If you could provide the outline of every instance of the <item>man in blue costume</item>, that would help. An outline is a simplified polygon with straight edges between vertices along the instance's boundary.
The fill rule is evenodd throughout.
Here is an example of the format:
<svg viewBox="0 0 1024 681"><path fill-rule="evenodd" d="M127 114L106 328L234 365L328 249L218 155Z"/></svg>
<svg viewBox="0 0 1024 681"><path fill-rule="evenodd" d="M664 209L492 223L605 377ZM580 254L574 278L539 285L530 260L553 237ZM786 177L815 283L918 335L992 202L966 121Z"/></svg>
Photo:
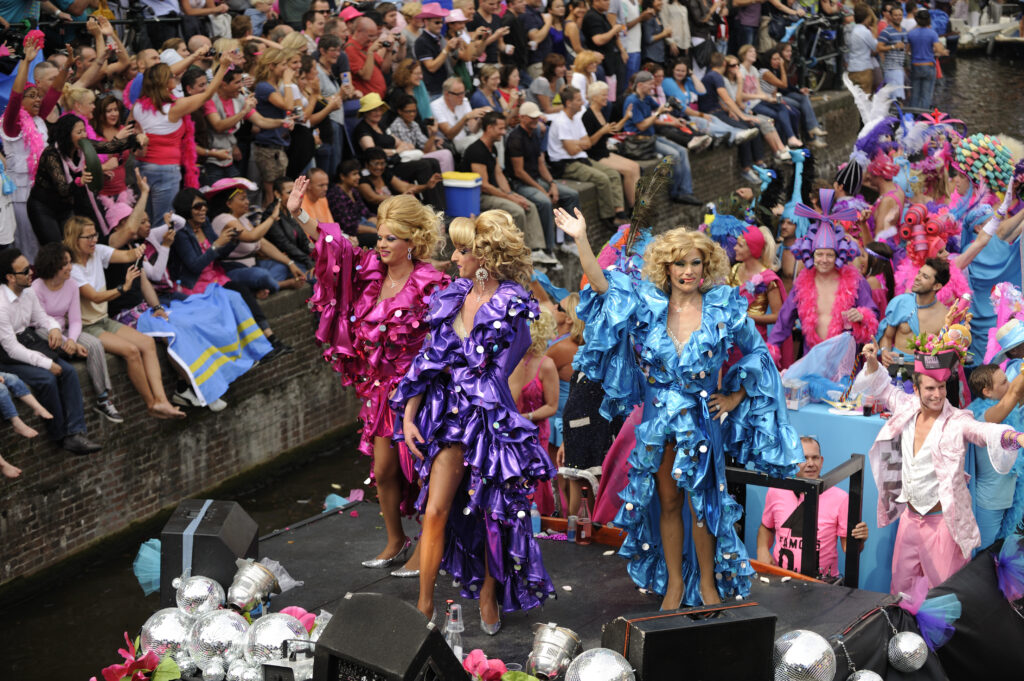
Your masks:
<svg viewBox="0 0 1024 681"><path fill-rule="evenodd" d="M935 334L942 328L948 309L937 298L937 293L949 281L950 273L948 262L940 258L928 258L916 275L910 292L895 296L888 304L885 316L878 326L877 339L881 352L880 363L890 369L891 376L901 365L912 365L915 357L908 350L907 342L921 333Z"/></svg>

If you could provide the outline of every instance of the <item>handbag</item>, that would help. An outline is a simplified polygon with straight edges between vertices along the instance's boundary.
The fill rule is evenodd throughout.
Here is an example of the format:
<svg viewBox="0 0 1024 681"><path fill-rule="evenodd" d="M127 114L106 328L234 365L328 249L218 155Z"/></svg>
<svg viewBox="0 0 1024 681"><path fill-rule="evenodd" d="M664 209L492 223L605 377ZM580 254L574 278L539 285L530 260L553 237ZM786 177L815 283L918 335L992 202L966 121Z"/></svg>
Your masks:
<svg viewBox="0 0 1024 681"><path fill-rule="evenodd" d="M655 137L652 135L639 135L634 133L624 135L619 138L618 153L630 159L638 161L647 160L651 160L656 157L655 142Z"/></svg>
<svg viewBox="0 0 1024 681"><path fill-rule="evenodd" d="M691 52L693 63L705 69L709 67L711 55L715 50L714 43L711 39L707 39L698 45L691 46Z"/></svg>

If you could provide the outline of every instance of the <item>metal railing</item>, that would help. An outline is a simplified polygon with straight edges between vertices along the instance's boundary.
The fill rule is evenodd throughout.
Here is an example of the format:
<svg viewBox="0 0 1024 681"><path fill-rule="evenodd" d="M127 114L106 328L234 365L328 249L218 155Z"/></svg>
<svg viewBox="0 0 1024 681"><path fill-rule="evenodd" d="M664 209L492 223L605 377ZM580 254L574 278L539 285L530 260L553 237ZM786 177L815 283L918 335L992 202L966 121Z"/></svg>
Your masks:
<svg viewBox="0 0 1024 681"><path fill-rule="evenodd" d="M849 533L861 521L863 494L865 455L852 453L849 460L832 469L819 479L793 478L773 478L765 474L733 466L726 466L726 478L731 483L785 489L804 495L802 532L803 536L801 555L801 574L816 578L819 574L817 543L817 523L820 495L849 477L844 585L857 589L859 581L859 568L860 540L853 538Z"/></svg>

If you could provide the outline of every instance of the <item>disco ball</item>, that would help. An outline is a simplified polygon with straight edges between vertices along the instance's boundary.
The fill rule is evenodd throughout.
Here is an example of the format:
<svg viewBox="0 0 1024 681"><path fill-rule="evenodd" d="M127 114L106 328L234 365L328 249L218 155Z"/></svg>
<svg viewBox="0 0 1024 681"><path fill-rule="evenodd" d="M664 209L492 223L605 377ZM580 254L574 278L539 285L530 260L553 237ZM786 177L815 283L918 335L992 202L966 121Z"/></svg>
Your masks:
<svg viewBox="0 0 1024 681"><path fill-rule="evenodd" d="M174 655L182 650L187 641L193 618L176 607L160 609L148 618L141 630L140 645L142 653L154 652L161 658L168 654Z"/></svg>
<svg viewBox="0 0 1024 681"><path fill-rule="evenodd" d="M635 677L633 668L623 656L612 650L604 648L594 648L586 651L577 656L570 664L565 675L565 681L634 681Z"/></svg>
<svg viewBox="0 0 1024 681"><path fill-rule="evenodd" d="M870 670L859 670L847 677L846 681L883 681L883 678L875 672Z"/></svg>
<svg viewBox="0 0 1024 681"><path fill-rule="evenodd" d="M197 671L197 666L188 653L188 651L184 649L173 655L173 659L178 665L181 677L185 677L194 676Z"/></svg>
<svg viewBox="0 0 1024 681"><path fill-rule="evenodd" d="M246 661L251 664L260 664L266 661L284 657L283 642L289 639L309 640L309 636L305 628L299 620L291 615L280 613L274 613L263 616L254 621L249 630L244 650Z"/></svg>
<svg viewBox="0 0 1024 681"><path fill-rule="evenodd" d="M836 658L831 646L825 638L814 632L806 630L793 630L777 638L775 642L773 660L775 681L831 681L834 677L836 669Z"/></svg>
<svg viewBox="0 0 1024 681"><path fill-rule="evenodd" d="M248 666L244 659L237 658L229 663L225 677L226 681L242 681L242 674Z"/></svg>
<svg viewBox="0 0 1024 681"><path fill-rule="evenodd" d="M890 664L899 671L906 672L912 672L921 669L927 659L928 653L927 645L922 637L914 632L904 631L893 636L888 645L888 656Z"/></svg>
<svg viewBox="0 0 1024 681"><path fill-rule="evenodd" d="M196 618L189 635L188 646L189 654L206 677L206 667L215 657L220 664L221 670L224 671L224 656L232 647L243 645L249 626L248 622L239 614L230 610L218 610L202 614Z"/></svg>
<svg viewBox="0 0 1024 681"><path fill-rule="evenodd" d="M189 615L195 615L217 609L225 602L225 594L223 588L218 582L207 577L199 576L194 576L186 579L175 579L173 584L176 588L176 600L177 606Z"/></svg>
<svg viewBox="0 0 1024 681"><path fill-rule="evenodd" d="M262 681L262 670L258 667L252 667L250 666L245 669L242 674L241 681Z"/></svg>
<svg viewBox="0 0 1024 681"><path fill-rule="evenodd" d="M204 681L225 681L226 673L223 657L216 657L208 661L202 676Z"/></svg>

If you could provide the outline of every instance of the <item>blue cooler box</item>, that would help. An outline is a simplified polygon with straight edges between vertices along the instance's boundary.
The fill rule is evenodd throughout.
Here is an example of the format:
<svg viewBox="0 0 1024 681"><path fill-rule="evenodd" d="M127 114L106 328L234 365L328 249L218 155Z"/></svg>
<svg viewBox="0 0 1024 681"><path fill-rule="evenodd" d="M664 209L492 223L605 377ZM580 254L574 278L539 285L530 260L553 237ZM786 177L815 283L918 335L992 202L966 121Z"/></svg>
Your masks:
<svg viewBox="0 0 1024 681"><path fill-rule="evenodd" d="M479 215L481 211L480 206L482 180L479 174L475 173L453 172L447 172L442 174L447 206L446 213L453 217L469 217Z"/></svg>

